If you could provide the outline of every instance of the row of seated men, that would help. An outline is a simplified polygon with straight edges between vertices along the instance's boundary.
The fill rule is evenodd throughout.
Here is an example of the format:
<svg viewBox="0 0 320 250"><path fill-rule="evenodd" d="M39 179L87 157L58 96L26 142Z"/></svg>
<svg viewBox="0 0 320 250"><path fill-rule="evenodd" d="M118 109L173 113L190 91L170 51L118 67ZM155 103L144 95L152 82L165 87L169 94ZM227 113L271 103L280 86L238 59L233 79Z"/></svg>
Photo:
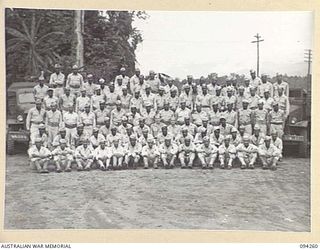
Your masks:
<svg viewBox="0 0 320 250"><path fill-rule="evenodd" d="M195 165L204 168L213 169L214 163L219 164L221 168L229 169L237 165L243 168L254 168L256 163L260 163L264 169L268 168L275 170L278 162L282 157L282 141L275 130L271 130L271 136L261 133L260 127L255 125L253 135L245 134L245 127L240 125L239 132L234 126L229 133L222 135L221 130L222 125L213 127L213 134L209 133L205 127L201 126L196 129L196 134L192 136L187 127L182 126L179 131L174 134L169 132L167 124L162 124L160 133L155 137L150 130L144 123L140 123L141 130L136 130L129 125L124 131L119 127L112 126L105 137L103 131L107 127L94 128L91 136L84 131L84 124L78 124L76 133L69 141L66 135L66 129L62 126L52 144L48 146L48 138L44 124L39 125L39 135L31 143L28 153L31 161L40 173L48 173L48 164L53 163L56 167L56 172L71 171L71 164L75 163L77 171L88 170L97 167L103 170L130 168L136 168L140 166L156 168L160 167L173 168L179 162L182 168L191 168ZM126 118L122 122L126 125Z"/></svg>

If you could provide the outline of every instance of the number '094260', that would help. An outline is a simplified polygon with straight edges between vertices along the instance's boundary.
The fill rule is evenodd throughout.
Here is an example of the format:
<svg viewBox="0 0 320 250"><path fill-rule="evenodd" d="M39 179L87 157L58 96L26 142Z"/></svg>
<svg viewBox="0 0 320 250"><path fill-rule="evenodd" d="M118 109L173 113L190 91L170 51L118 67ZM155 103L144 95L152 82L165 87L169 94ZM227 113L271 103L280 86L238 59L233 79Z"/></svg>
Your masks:
<svg viewBox="0 0 320 250"><path fill-rule="evenodd" d="M307 248L314 249L318 248L318 244L300 244L300 248L304 248L303 249Z"/></svg>

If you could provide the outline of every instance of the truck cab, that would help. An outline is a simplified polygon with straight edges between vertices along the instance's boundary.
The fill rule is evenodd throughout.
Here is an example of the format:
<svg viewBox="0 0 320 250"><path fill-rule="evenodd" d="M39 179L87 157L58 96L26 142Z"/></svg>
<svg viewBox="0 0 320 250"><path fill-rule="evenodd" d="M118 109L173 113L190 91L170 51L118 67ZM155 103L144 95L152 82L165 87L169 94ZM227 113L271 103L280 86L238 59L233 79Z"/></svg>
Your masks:
<svg viewBox="0 0 320 250"><path fill-rule="evenodd" d="M11 84L7 91L7 104L6 114L7 118L6 129L7 133L6 135L7 149L7 153L11 154L15 153L15 148L17 143L20 143L28 145L30 138L29 132L26 129L26 119L28 112L31 108L35 106L35 101L33 93L33 87L37 84L34 82L16 82Z"/></svg>

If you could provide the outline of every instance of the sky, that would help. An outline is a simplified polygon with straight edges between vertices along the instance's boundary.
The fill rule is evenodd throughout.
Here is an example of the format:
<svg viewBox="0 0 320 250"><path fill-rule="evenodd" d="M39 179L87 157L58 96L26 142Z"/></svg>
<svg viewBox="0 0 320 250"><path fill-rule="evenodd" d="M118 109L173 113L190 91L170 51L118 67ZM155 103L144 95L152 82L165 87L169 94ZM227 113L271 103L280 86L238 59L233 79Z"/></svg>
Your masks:
<svg viewBox="0 0 320 250"><path fill-rule="evenodd" d="M266 73L271 76L277 73L286 73L290 75L307 75L307 65L304 61L305 49L312 49L313 31L313 17L312 12L245 12L175 11L147 11L149 18L145 20L136 20L133 25L141 31L144 41L136 49L137 65L141 70L142 74L148 74L148 70L165 73L173 77L184 78L190 74L197 78L213 73L220 75L227 75L231 73L248 74L250 69L256 69L257 52L256 44L250 42L257 39L253 36L259 33L264 41L260 43L260 73Z"/></svg>

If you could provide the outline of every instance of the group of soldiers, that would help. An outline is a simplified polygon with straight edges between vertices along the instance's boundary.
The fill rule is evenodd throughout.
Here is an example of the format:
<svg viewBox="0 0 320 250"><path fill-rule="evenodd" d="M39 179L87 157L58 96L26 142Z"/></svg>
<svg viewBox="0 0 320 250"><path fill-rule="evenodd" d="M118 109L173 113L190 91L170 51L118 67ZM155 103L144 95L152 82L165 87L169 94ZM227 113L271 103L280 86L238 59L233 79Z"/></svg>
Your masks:
<svg viewBox="0 0 320 250"><path fill-rule="evenodd" d="M152 69L145 78L137 68L133 77L127 77L125 68L120 68L120 74L109 84L102 78L96 80L92 74L87 74L84 78L75 64L72 68L72 72L66 77L61 71L61 66L57 64L47 85L45 77L40 77L34 89L35 106L28 111L26 126L30 133L30 146L28 152L31 161L40 173L48 173L48 167L50 163L54 164L57 172L65 171L70 172L74 163L78 171L96 168L103 170L144 167L145 168L172 168L180 164L182 168L191 168L196 165L205 168L212 169L216 166L229 169L238 165L242 168L254 168L259 163L263 168L275 170L282 157L282 137L285 123L289 110L288 98L289 86L278 73L276 83L269 82L266 74L262 74L260 79L252 69L249 77L239 84L236 78L230 77L221 84L215 76L208 80L203 77L196 83L191 75L187 76L186 82L179 90L172 78L162 81Z"/></svg>

